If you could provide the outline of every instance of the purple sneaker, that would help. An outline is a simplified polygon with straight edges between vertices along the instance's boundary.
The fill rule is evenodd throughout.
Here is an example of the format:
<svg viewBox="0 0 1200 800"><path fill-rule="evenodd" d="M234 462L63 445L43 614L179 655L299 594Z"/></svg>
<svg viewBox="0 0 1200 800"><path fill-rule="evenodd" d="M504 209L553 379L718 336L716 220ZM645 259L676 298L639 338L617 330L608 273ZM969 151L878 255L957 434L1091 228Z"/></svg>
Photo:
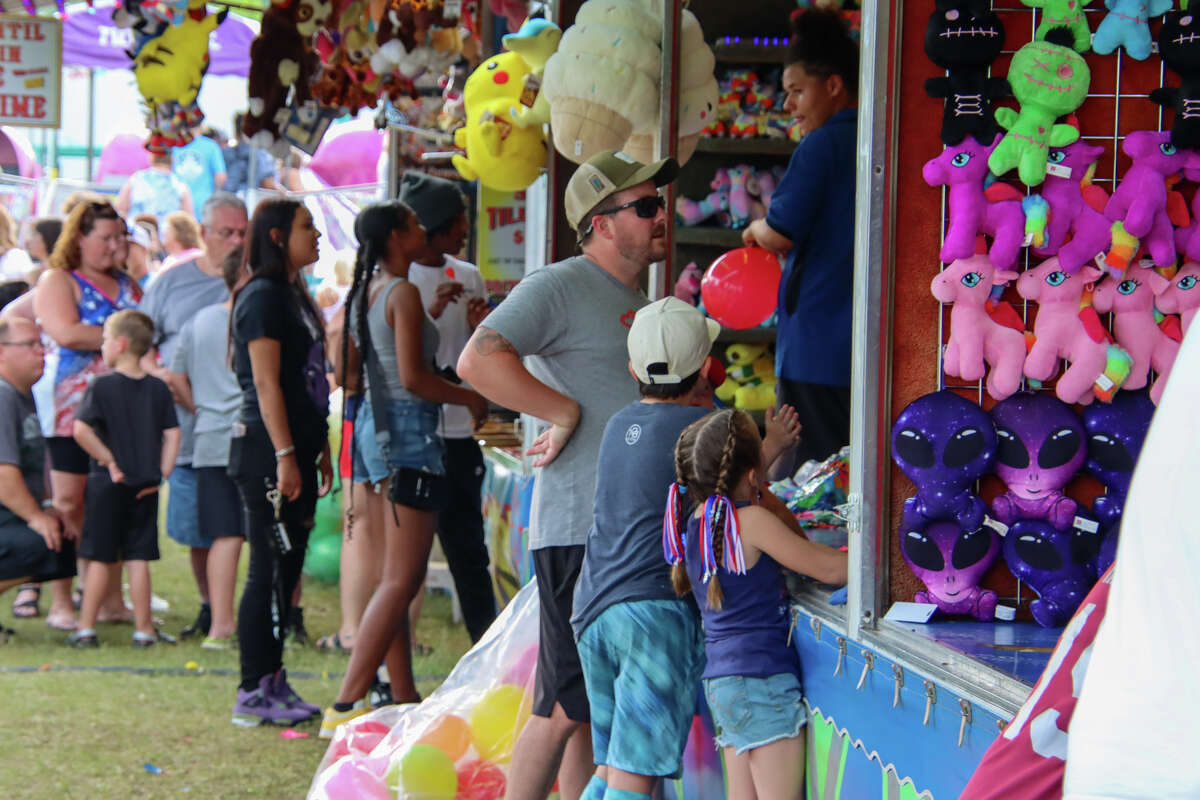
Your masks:
<svg viewBox="0 0 1200 800"><path fill-rule="evenodd" d="M281 669L273 675L270 688L271 696L275 699L283 702L290 708L306 710L310 717L320 712L320 707L303 701L290 685L287 680L286 669Z"/></svg>
<svg viewBox="0 0 1200 800"><path fill-rule="evenodd" d="M232 724L242 727L256 727L263 724L291 725L309 719L312 715L308 710L293 706L272 694L272 686L276 675L268 674L261 678L257 688L251 691L237 690L237 697L232 716Z"/></svg>

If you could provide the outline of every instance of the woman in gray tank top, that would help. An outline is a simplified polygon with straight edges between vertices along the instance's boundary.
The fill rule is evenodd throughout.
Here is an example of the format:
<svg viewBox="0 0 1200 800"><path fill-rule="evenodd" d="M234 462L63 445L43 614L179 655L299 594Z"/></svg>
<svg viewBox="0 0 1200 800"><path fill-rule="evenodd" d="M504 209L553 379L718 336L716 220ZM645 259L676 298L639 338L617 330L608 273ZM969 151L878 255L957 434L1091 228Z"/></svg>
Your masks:
<svg viewBox="0 0 1200 800"><path fill-rule="evenodd" d="M388 501L390 474L399 467L442 476L441 443L437 435L439 407L443 402L467 406L478 424L486 416L487 402L480 394L444 379L433 368L438 333L425 312L417 288L407 281L412 256L423 246L425 233L412 210L397 200L366 207L356 220L355 231L359 244L354 280L346 305L346 320L352 336L345 337L343 363L348 374L356 373L365 398L355 417L352 507L376 536L382 531L382 578L363 616L337 702L326 711L320 736L331 737L337 726L369 710L360 706L386 653L394 700L406 703L418 698L411 668L411 650L407 608L422 585L435 529L436 513ZM376 439L376 416L386 421L390 438L385 450ZM374 376L383 388L370 385ZM376 405L388 406L377 414Z"/></svg>

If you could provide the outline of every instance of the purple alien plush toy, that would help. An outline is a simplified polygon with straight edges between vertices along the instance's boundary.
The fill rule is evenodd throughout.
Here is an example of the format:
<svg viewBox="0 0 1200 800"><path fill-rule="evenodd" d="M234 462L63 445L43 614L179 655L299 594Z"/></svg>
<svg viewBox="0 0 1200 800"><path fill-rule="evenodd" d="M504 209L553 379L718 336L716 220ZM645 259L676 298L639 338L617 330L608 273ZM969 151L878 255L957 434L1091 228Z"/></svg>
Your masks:
<svg viewBox="0 0 1200 800"><path fill-rule="evenodd" d="M997 601L996 592L979 588L978 583L999 555L1001 547L999 537L993 529L987 526L965 531L955 522L944 520L930 523L924 531L908 530L902 532L901 547L904 558L914 573L925 585L927 590L914 594L914 602L936 604L941 612L952 615L969 615L984 621L994 620Z"/></svg>
<svg viewBox="0 0 1200 800"><path fill-rule="evenodd" d="M1070 407L1051 394L1023 392L1012 396L997 404L991 412L999 443L994 471L1007 485L1008 491L992 500L993 517L1006 524L1022 519L1044 520L1060 531L1070 531L1077 513L1077 503L1062 493L1062 489L1081 467L1086 456L1084 427Z"/></svg>
<svg viewBox="0 0 1200 800"><path fill-rule="evenodd" d="M996 435L991 419L978 405L949 391L940 391L922 396L905 408L898 417L892 431L892 454L900 469L916 484L917 494L905 500L901 534L911 531L924 531L930 522L937 520L951 520L962 530L974 531L982 525L986 510L984 503L972 490L973 484L991 468L997 445Z"/></svg>
<svg viewBox="0 0 1200 800"><path fill-rule="evenodd" d="M1092 404L1083 410L1083 424L1087 434L1087 456L1083 469L1104 484L1107 492L1095 499L1092 512L1099 522L1103 539L1094 563L1096 575L1103 575L1115 558L1123 506L1136 463L1156 407L1144 391L1134 392L1122 391L1115 396L1111 404Z"/></svg>
<svg viewBox="0 0 1200 800"><path fill-rule="evenodd" d="M1083 547L1076 532L1069 530L1064 532L1041 520L1020 520L1011 527L1004 538L1003 549L1004 558L1013 574L1039 593L1039 598L1031 603L1030 610L1035 620L1044 627L1060 627L1068 621L1095 583L1096 577L1088 560L1092 554L1085 543Z"/></svg>

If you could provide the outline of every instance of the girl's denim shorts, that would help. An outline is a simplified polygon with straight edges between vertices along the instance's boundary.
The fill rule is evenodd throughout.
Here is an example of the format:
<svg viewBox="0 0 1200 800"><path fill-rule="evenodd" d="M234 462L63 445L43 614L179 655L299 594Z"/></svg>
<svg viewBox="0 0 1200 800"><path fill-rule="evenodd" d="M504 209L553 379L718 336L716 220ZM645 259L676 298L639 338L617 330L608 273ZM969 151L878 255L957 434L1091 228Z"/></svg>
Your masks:
<svg viewBox="0 0 1200 800"><path fill-rule="evenodd" d="M782 673L764 677L725 676L703 680L705 695L715 723L717 744L722 747L734 747L739 755L747 751L780 740L798 736L806 721L800 681L794 673Z"/></svg>
<svg viewBox="0 0 1200 800"><path fill-rule="evenodd" d="M443 475L442 444L437 432L440 408L438 404L405 400L390 400L387 415L391 439L385 456L375 437L376 425L372 403L369 396L361 405L356 415L354 427L353 482L375 484L389 476L392 470L398 467L409 467Z"/></svg>

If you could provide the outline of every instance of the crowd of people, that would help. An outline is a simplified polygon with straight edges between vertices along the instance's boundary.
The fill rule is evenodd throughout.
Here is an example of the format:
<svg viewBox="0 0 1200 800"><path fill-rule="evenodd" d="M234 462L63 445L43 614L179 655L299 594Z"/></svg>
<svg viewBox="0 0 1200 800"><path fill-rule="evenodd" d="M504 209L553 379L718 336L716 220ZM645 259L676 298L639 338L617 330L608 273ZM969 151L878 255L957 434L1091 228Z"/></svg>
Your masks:
<svg viewBox="0 0 1200 800"><path fill-rule="evenodd" d="M812 11L795 38L784 74L786 107L807 129L765 219L747 229L745 240L789 255L780 296L780 408L767 414L765 438L744 411L713 411L715 323L674 297L650 304L640 287L648 266L667 257L665 187L680 171L672 158L645 165L620 152L602 152L577 168L562 203L581 254L532 272L495 308L489 307L479 270L459 259L467 231L467 202L455 183L417 172L404 174L397 199L368 205L356 219L357 256L350 290L332 315L319 309L302 272L318 260L320 233L303 201L273 196L252 209L228 191L210 141L134 175L115 201L85 192L69 198L59 219L34 220L20 250L11 218L0 215L0 313L0 592L24 583L13 604L17 616L38 615L41 584L50 586L46 621L76 647L98 647L97 621L132 621L135 647L174 640L154 625L149 563L158 559L158 487L166 481L166 535L187 548L201 608L180 635L202 637L203 648L239 650L240 673L231 720L241 727L302 722L323 712L297 695L284 669L285 639L305 640L299 577L318 499L333 489L335 461L344 496L340 626L315 646L350 654L346 675L320 722L323 737L382 703L417 703L410 610L418 600L435 534L447 558L472 641L480 638L497 615L479 509L484 460L472 433L495 405L536 417L547 425L528 450L537 473L529 542L540 598L540 631L532 715L515 746L506 795L517 800L544 798L557 778L564 799L642 800L661 776L677 775L700 681L713 714L734 798L798 796L805 757L798 657L790 644L783 566L831 584L845 581L846 555L807 540L789 511L764 487L767 471L781 458L829 454L848 438L849 232L853 195L837 169L853 168L856 50L835 15ZM331 387L343 390L341 451L334 458L328 433ZM243 543L249 543L249 568L235 612L236 576ZM814 324L829 348L799 346ZM181 166L213 174L203 185L181 176ZM133 609L121 599L121 571L128 573Z"/></svg>

